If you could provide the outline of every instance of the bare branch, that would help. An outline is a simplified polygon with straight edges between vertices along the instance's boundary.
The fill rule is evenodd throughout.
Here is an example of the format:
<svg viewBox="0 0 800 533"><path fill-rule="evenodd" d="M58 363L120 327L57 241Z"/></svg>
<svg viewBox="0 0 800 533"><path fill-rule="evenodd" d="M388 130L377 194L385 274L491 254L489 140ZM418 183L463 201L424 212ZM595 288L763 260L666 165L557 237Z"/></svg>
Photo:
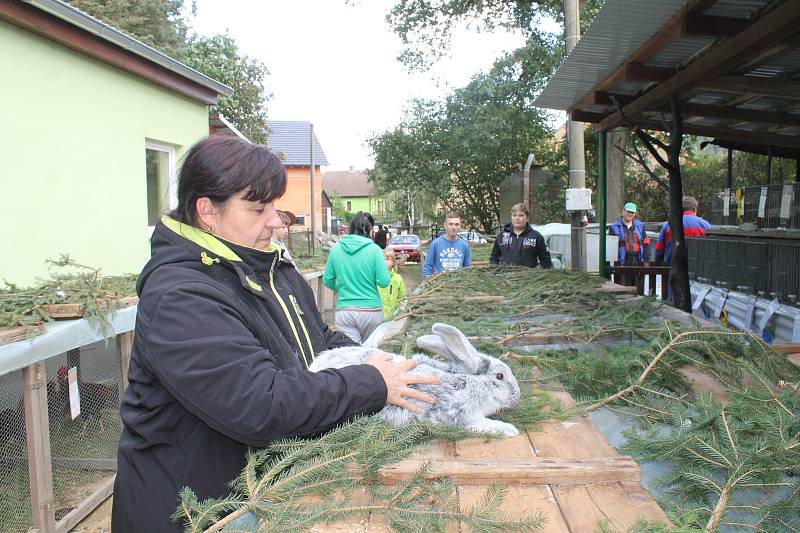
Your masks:
<svg viewBox="0 0 800 533"><path fill-rule="evenodd" d="M635 162L639 164L653 180L665 190L669 190L668 184L651 169L644 158L638 150L638 146L634 144L636 150L636 154L633 154L618 145L614 145L614 147L621 151L625 155Z"/></svg>
<svg viewBox="0 0 800 533"><path fill-rule="evenodd" d="M637 136L645 147L661 166L668 170L670 169L670 163L667 162L658 151L651 141L653 137L637 127L633 129Z"/></svg>

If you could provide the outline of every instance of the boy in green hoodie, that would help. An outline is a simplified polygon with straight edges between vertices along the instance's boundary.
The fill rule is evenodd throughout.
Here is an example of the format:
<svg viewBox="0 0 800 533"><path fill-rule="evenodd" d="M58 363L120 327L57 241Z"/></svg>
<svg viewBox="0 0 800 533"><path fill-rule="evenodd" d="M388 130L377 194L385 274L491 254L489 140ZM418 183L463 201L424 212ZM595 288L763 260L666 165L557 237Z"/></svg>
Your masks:
<svg viewBox="0 0 800 533"><path fill-rule="evenodd" d="M385 263L390 273L390 281L388 286L384 288L378 288L383 308L383 315L385 320L389 320L393 316L401 302L406 298L406 290L403 279L396 271L395 256L393 250L384 250L384 257Z"/></svg>
<svg viewBox="0 0 800 533"><path fill-rule="evenodd" d="M378 288L388 286L390 282L390 275L385 263L382 250L369 237L374 221L369 213L358 212L350 223L349 234L343 236L337 244L333 246L329 255L323 280L324 285L337 292L336 319L336 328L358 343L362 343L383 320L383 310Z"/></svg>

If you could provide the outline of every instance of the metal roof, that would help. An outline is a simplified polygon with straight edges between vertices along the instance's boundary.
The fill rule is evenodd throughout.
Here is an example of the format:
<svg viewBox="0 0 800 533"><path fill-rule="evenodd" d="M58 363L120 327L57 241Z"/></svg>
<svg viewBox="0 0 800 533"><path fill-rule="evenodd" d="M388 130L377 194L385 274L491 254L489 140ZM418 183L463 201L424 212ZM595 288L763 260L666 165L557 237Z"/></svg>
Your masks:
<svg viewBox="0 0 800 533"><path fill-rule="evenodd" d="M666 23L688 1L684 0L607 0L589 27L538 98L534 102L534 106L552 109L567 110L574 105L599 82L611 74L630 55L636 51Z"/></svg>
<svg viewBox="0 0 800 533"><path fill-rule="evenodd" d="M293 166L310 166L310 161L309 147L310 148L309 136L311 123L306 121L267 121L268 133L267 144L269 148L283 157L283 164ZM314 135L314 166L329 164L318 138Z"/></svg>
<svg viewBox="0 0 800 533"><path fill-rule="evenodd" d="M59 0L23 0L28 4L34 7L130 52L146 59L181 76L210 89L221 95L228 96L233 95L233 89L205 75L101 21Z"/></svg>

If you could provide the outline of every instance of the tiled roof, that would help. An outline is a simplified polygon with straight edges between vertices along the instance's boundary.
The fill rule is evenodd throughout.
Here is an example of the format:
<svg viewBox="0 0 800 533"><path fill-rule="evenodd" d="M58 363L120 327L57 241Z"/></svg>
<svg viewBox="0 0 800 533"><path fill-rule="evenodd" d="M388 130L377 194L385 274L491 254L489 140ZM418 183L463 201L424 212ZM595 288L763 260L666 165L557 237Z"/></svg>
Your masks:
<svg viewBox="0 0 800 533"><path fill-rule="evenodd" d="M375 192L373 183L368 180L368 175L365 169L360 171L335 171L327 172L322 174L322 188L327 194L342 197L367 197L372 196Z"/></svg>
<svg viewBox="0 0 800 533"><path fill-rule="evenodd" d="M282 156L285 165L310 166L309 139L310 122L302 121L266 121L269 129L267 144L275 153ZM328 165L328 161L315 133L314 136L314 165Z"/></svg>

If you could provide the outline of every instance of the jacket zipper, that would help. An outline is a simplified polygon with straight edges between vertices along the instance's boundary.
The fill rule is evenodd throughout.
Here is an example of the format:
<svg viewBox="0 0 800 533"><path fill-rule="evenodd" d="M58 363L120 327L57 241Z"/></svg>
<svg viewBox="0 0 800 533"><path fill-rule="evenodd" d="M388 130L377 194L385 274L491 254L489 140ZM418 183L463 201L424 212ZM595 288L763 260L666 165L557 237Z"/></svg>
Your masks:
<svg viewBox="0 0 800 533"><path fill-rule="evenodd" d="M285 302L278 292L275 286L273 276L273 272L275 265L275 261L274 259L269 272L269 281L271 289L283 311L288 321L294 335L298 347L305 362L307 368L310 363L308 360L295 324L293 319Z"/></svg>
<svg viewBox="0 0 800 533"><path fill-rule="evenodd" d="M311 354L312 362L315 360L315 353L306 327L302 318L303 313L299 305L295 296L290 293L289 297L294 307L295 313L300 325L306 339L309 350Z"/></svg>

